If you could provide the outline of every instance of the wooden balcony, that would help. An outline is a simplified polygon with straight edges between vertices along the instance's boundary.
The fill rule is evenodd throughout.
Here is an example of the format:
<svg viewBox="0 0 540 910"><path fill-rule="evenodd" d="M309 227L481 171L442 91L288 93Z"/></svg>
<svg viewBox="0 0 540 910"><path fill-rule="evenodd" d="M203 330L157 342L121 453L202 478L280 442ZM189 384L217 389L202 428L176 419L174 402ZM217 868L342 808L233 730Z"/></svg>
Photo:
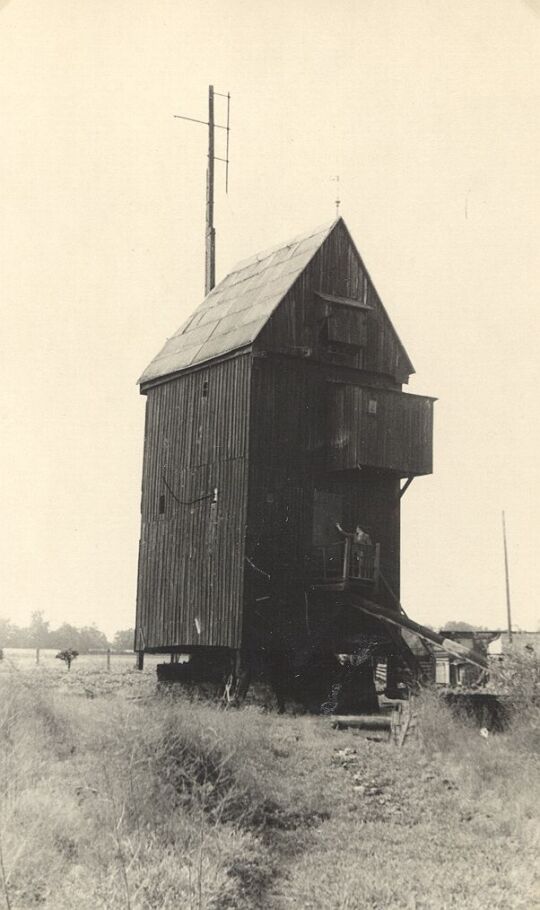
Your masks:
<svg viewBox="0 0 540 910"><path fill-rule="evenodd" d="M337 383L330 384L328 468L334 472L365 467L391 471L404 477L432 473L433 399L389 389L379 389Z"/></svg>
<svg viewBox="0 0 540 910"><path fill-rule="evenodd" d="M335 591L342 591L349 588L366 587L372 590L377 588L379 578L380 556L380 545L356 543L349 537L341 542L326 546L316 547L310 552L307 562L307 573L313 587Z"/></svg>

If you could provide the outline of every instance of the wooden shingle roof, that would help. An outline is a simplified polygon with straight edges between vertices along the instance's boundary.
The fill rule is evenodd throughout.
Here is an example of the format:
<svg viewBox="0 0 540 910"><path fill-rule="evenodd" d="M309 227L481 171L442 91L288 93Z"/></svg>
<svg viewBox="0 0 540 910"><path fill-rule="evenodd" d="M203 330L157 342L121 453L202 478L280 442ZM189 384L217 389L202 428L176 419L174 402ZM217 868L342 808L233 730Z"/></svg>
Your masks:
<svg viewBox="0 0 540 910"><path fill-rule="evenodd" d="M139 379L140 384L154 381L243 348L252 344L272 314L338 222L334 221L277 247L267 250L237 264L233 269L209 294L189 318L167 342Z"/></svg>

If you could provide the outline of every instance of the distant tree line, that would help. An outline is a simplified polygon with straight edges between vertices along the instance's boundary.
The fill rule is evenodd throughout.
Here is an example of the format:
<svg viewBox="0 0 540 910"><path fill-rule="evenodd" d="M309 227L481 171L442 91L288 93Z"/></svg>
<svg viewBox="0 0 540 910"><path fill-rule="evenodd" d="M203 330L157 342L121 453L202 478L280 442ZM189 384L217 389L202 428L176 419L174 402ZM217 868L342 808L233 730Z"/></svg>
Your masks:
<svg viewBox="0 0 540 910"><path fill-rule="evenodd" d="M493 631L485 626L471 624L465 621L456 621L452 620L445 623L441 630L441 631Z"/></svg>
<svg viewBox="0 0 540 910"><path fill-rule="evenodd" d="M32 613L30 624L24 628L13 623L8 619L0 617L0 647L27 648L49 648L62 650L73 649L82 654L92 650L105 650L110 647L115 650L133 650L134 629L121 630L115 633L112 642L108 640L106 635L94 624L81 627L76 627L68 623L64 623L55 629L51 629L49 621L45 619L42 610Z"/></svg>

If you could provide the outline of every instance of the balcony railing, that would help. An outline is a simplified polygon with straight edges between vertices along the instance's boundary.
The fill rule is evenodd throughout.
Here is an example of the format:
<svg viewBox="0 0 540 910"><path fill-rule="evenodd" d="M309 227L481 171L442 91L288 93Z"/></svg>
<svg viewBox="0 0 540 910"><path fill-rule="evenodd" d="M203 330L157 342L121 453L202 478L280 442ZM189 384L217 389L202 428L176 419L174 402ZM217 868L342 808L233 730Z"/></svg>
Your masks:
<svg viewBox="0 0 540 910"><path fill-rule="evenodd" d="M331 545L317 547L312 550L308 558L308 572L314 586L325 587L341 591L350 585L361 584L376 586L379 578L380 554L380 544L357 543L348 536L345 540Z"/></svg>

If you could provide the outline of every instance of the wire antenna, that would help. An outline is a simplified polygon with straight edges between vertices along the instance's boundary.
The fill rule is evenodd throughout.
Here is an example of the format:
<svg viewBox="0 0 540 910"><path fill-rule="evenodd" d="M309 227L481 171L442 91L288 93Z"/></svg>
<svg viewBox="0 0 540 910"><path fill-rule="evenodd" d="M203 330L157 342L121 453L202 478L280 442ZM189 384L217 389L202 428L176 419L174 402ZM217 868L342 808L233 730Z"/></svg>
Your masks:
<svg viewBox="0 0 540 910"><path fill-rule="evenodd" d="M214 91L214 87L210 84L208 99L208 120L206 121L184 115L172 115L177 119L182 119L208 126L208 161L206 179L206 220L205 243L205 294L209 293L215 285L215 271L216 249L214 219L214 162L217 160L225 163L225 189L228 194L229 172L230 120L230 93L224 94ZM214 96L225 98L227 103L226 125L216 124L214 118ZM226 131L226 150L224 158L215 155L215 129L221 129Z"/></svg>

